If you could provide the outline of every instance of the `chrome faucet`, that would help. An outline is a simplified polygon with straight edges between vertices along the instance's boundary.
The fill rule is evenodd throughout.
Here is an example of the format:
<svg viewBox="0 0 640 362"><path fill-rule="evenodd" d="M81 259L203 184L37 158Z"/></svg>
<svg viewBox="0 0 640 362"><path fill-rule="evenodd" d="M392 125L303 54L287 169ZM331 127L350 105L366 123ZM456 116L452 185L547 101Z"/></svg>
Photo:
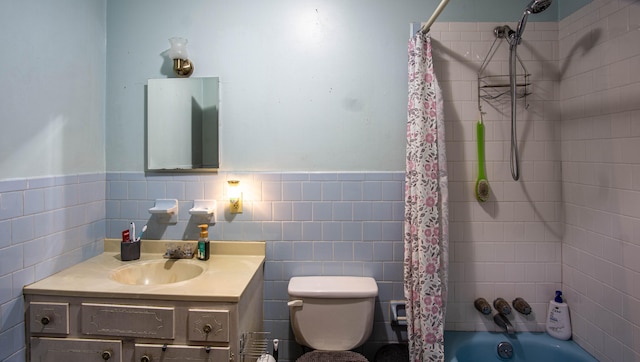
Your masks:
<svg viewBox="0 0 640 362"><path fill-rule="evenodd" d="M168 244L167 249L163 257L167 259L189 259L193 258L194 254L194 250L192 246L188 244L181 245L181 244L176 245L172 244Z"/></svg>
<svg viewBox="0 0 640 362"><path fill-rule="evenodd" d="M502 313L496 313L493 318L495 323L500 327L505 329L507 333L507 334L511 335L515 334L515 330L513 326L507 317Z"/></svg>

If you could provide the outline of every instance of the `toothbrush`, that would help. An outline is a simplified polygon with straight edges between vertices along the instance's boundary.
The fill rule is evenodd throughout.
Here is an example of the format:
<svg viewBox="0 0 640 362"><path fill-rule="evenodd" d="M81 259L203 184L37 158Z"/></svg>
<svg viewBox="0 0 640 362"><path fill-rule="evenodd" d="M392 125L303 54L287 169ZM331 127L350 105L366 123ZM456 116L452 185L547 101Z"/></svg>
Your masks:
<svg viewBox="0 0 640 362"><path fill-rule="evenodd" d="M142 228L142 229L135 241L138 242L140 241L141 237L147 229L147 225L145 224Z"/></svg>

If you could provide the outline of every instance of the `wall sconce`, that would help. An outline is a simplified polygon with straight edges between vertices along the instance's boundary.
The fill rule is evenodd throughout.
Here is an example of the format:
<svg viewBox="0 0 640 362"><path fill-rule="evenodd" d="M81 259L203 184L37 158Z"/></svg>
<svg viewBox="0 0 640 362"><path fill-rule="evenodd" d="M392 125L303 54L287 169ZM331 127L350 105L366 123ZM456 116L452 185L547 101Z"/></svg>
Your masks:
<svg viewBox="0 0 640 362"><path fill-rule="evenodd" d="M230 205L230 213L233 214L242 213L242 202L243 204L242 192L240 191L239 184L240 181L236 180L229 180L228 183L229 186L228 193Z"/></svg>
<svg viewBox="0 0 640 362"><path fill-rule="evenodd" d="M189 77L193 73L194 67L190 60L188 59L188 55L186 47L188 41L184 38L177 37L173 37L169 39L171 46L169 52L169 56L173 61L173 69L176 74L180 77Z"/></svg>

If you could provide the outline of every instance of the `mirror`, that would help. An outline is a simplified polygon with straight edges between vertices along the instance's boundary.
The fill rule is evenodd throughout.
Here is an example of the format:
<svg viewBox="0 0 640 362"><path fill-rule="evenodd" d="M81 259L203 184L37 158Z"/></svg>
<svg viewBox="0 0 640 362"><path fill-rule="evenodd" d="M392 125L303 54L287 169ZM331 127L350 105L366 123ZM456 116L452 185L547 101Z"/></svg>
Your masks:
<svg viewBox="0 0 640 362"><path fill-rule="evenodd" d="M170 78L166 79L149 79L148 83L147 124L147 144L146 171L169 171L174 172L218 169L219 165L219 144L218 140L219 106L219 78Z"/></svg>

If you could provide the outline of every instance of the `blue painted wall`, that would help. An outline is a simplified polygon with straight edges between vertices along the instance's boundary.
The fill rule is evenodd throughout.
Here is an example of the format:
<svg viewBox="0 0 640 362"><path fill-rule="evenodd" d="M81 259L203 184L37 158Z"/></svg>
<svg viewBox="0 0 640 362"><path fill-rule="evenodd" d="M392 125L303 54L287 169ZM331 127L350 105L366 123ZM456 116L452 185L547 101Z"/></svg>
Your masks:
<svg viewBox="0 0 640 362"><path fill-rule="evenodd" d="M427 21L440 1L427 1L405 0L306 1L286 0L271 2L190 0L189 6L177 7L170 0L109 0L108 5L108 69L106 130L107 171L142 171L144 166L145 86L149 78L165 78L170 75L167 58L161 55L169 46L167 38L181 35L189 40L189 53L195 65L193 77L219 76L221 81L220 131L221 169L231 171L398 171L403 169L406 108L406 46L411 22ZM494 21L516 24L529 2L522 0L452 0L438 21ZM529 18L530 22L558 20L558 3L548 10Z"/></svg>
<svg viewBox="0 0 640 362"><path fill-rule="evenodd" d="M0 41L3 55L0 59L0 114L2 121L0 140L0 179L56 175L84 172L103 172L105 167L104 122L105 116L106 68L106 1L65 0L50 2L37 0L20 2L3 1L0 16Z"/></svg>

